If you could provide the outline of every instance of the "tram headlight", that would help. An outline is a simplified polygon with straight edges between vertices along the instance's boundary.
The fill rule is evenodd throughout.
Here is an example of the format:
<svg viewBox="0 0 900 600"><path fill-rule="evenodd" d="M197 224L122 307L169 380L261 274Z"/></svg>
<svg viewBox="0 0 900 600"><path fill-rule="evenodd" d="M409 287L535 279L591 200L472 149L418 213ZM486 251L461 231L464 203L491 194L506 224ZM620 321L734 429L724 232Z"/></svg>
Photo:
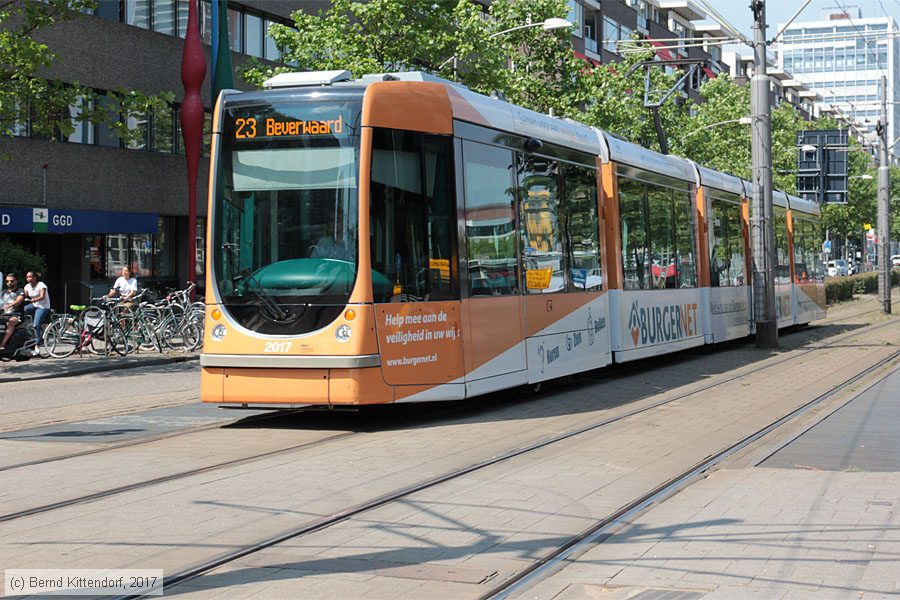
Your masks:
<svg viewBox="0 0 900 600"><path fill-rule="evenodd" d="M211 334L213 340L217 341L221 341L226 335L227 331L225 325L219 324L212 329Z"/></svg>
<svg viewBox="0 0 900 600"><path fill-rule="evenodd" d="M343 324L336 328L335 333L336 339L340 342L347 342L351 337L352 332L349 325Z"/></svg>

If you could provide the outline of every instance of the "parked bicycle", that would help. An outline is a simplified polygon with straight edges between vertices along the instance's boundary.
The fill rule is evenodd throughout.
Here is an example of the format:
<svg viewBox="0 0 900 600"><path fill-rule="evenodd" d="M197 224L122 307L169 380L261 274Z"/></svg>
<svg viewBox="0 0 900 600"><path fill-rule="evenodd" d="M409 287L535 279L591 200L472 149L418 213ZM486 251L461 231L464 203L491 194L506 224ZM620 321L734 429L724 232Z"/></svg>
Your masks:
<svg viewBox="0 0 900 600"><path fill-rule="evenodd" d="M126 332L133 326L128 315L117 314L113 307L118 304L118 300L104 296L92 299L92 306L70 305L69 309L77 312L67 313L53 317L44 332L43 341L49 355L59 358L69 357L77 351L80 355L86 350L94 354L108 355L112 352L125 357L133 348Z"/></svg>
<svg viewBox="0 0 900 600"><path fill-rule="evenodd" d="M15 330L7 345L6 350L0 353L0 361L6 362L11 360L20 361L24 361L36 356L46 358L49 354L45 346L38 346L35 341L36 335L36 331L33 322L32 316L26 314L21 322L17 325ZM4 323L0 325L0 336L2 336L7 325ZM37 349L38 354L34 355Z"/></svg>

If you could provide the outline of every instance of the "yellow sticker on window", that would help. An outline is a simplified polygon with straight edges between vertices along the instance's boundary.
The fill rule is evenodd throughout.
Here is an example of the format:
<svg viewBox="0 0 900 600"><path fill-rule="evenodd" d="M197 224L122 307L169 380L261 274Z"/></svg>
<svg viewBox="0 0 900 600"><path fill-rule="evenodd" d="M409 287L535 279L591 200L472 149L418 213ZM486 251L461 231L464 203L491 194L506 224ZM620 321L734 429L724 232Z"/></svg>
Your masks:
<svg viewBox="0 0 900 600"><path fill-rule="evenodd" d="M546 289L550 287L552 272L552 268L547 268L545 269L534 269L526 270L526 286L530 289Z"/></svg>

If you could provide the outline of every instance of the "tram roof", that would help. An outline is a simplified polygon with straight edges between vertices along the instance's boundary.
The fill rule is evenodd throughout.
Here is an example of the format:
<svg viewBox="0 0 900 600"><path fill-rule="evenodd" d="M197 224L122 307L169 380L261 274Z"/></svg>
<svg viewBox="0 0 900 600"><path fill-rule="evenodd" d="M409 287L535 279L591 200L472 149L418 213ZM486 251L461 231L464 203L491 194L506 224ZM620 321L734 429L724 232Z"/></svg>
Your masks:
<svg viewBox="0 0 900 600"><path fill-rule="evenodd" d="M704 167L692 161L698 172L701 185L726 192L744 196L745 192L744 186L741 179L732 175Z"/></svg>
<svg viewBox="0 0 900 600"><path fill-rule="evenodd" d="M797 196L789 195L789 205L791 210L813 215L819 216L821 212L820 207L817 203L807 200Z"/></svg>
<svg viewBox="0 0 900 600"><path fill-rule="evenodd" d="M448 89L454 118L460 120L513 133L525 137L535 138L544 142L575 149L600 157L604 162L608 162L609 152L602 134L600 130L569 119L554 117L515 105L501 99L489 97L472 91L459 85L453 84ZM417 75L416 73L401 74L405 76Z"/></svg>
<svg viewBox="0 0 900 600"><path fill-rule="evenodd" d="M609 148L609 161L624 164L662 175L698 184L698 176L691 162L679 157L661 154L615 137L608 133L602 132Z"/></svg>
<svg viewBox="0 0 900 600"><path fill-rule="evenodd" d="M773 190L772 194L773 198L773 205L785 208L789 208L789 201L788 194L782 191L778 190Z"/></svg>

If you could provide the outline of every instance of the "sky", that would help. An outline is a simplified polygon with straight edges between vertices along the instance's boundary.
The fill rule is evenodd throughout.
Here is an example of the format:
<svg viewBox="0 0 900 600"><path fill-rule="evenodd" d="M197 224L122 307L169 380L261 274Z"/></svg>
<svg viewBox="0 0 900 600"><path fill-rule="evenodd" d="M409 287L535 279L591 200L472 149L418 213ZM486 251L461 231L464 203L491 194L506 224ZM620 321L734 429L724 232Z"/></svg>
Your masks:
<svg viewBox="0 0 900 600"><path fill-rule="evenodd" d="M836 9L838 4L844 7L856 6L862 9L862 17L884 16L885 12L900 24L900 0L813 0L800 15L796 21L820 20L823 9ZM749 37L751 36L752 12L749 7L751 0L707 0L723 17ZM766 15L769 26L769 39L776 34L778 23L785 23L802 4L804 0L767 0L766 5Z"/></svg>

